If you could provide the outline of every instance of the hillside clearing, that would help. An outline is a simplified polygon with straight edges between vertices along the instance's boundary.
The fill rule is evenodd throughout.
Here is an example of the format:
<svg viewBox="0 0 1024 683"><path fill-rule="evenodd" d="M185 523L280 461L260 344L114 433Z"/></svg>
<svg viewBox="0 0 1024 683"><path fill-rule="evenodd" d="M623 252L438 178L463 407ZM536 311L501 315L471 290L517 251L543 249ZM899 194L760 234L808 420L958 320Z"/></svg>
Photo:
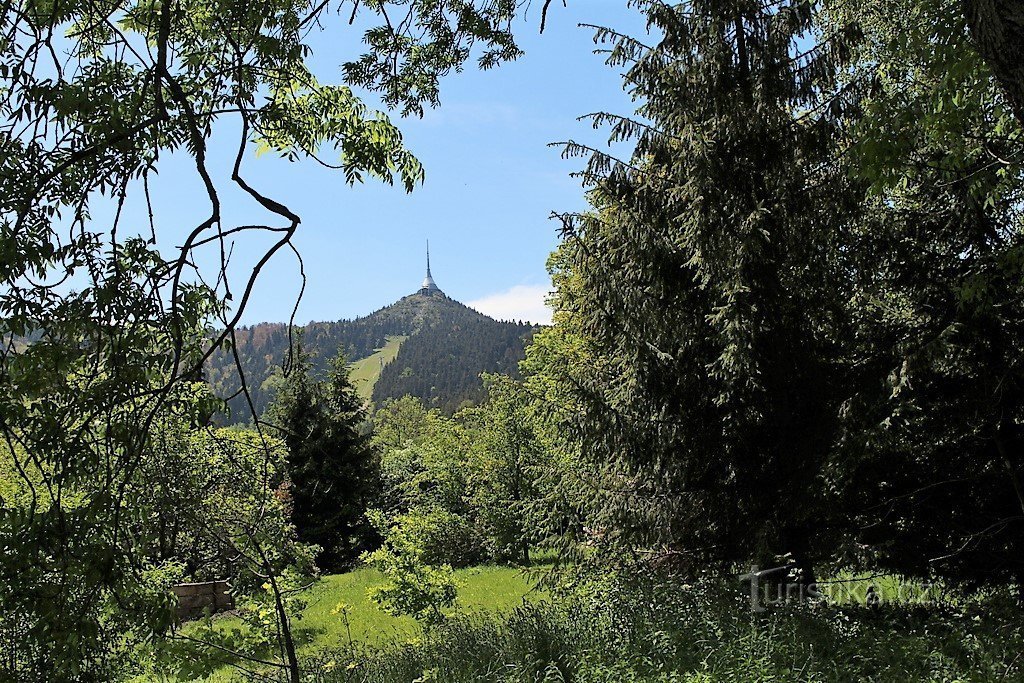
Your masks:
<svg viewBox="0 0 1024 683"><path fill-rule="evenodd" d="M359 396L366 401L371 400L374 386L384 366L396 357L402 344L408 337L407 335L388 336L386 345L376 350L372 355L352 363L350 367L350 380L355 387Z"/></svg>

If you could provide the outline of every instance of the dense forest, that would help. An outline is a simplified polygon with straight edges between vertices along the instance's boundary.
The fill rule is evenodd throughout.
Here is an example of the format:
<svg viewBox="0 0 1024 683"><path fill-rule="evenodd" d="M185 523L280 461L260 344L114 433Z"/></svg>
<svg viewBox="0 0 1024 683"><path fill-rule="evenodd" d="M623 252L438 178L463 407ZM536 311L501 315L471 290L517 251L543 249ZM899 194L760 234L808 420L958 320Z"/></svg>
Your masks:
<svg viewBox="0 0 1024 683"><path fill-rule="evenodd" d="M463 312L451 305L448 314L426 325L402 343L397 358L383 367L373 390L373 401L379 405L389 398L398 398L409 395L422 399L425 405L439 408L448 415L468 404L479 404L486 394L479 374L486 372L519 376L518 364L524 357L524 346L536 328L530 324L498 322L467 309Z"/></svg>
<svg viewBox="0 0 1024 683"><path fill-rule="evenodd" d="M304 351L309 354L313 375L324 378L330 361L340 356L350 363L369 357L395 336L409 337L401 344L397 358L381 367L372 394L375 403L409 394L450 413L464 404L479 402L484 394L480 373L493 372L516 375L533 326L493 320L439 293L426 294L416 293L364 317L334 322L314 322L290 329L286 324L263 323L236 329L234 351L223 351L213 355L204 367L205 377L219 397L228 397L230 422L246 422L252 418L246 397L238 392L241 385L234 355L236 351L256 414L262 416L272 401L282 373L291 358L290 349L300 342Z"/></svg>

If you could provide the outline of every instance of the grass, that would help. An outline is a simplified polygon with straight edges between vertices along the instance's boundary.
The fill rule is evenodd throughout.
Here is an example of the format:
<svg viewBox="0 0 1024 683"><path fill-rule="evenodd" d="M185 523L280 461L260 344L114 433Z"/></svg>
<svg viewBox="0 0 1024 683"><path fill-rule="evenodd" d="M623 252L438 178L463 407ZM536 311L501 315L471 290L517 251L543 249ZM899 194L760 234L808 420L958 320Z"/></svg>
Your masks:
<svg viewBox="0 0 1024 683"><path fill-rule="evenodd" d="M293 623L293 629L298 645L298 654L304 658L326 651L347 646L349 642L381 647L415 640L422 631L412 618L391 616L368 598L368 589L383 582L377 570L362 568L343 574L326 576L302 595L307 606ZM509 611L542 595L533 589L531 580L517 569L506 567L476 567L458 570L459 596L454 612L461 614L489 613L498 614ZM201 680L210 683L223 683L234 680L234 668L223 665ZM240 620L230 615L215 618L216 627L227 631L241 626ZM336 610L340 603L346 607L343 611ZM155 679L141 676L138 681Z"/></svg>
<svg viewBox="0 0 1024 683"><path fill-rule="evenodd" d="M844 605L866 605L868 588L873 587L882 604L901 604L905 605L947 603L962 603L965 597L951 590L939 582L931 583L914 580L908 580L895 575L870 575L865 578L848 572L841 572L836 575L820 582L817 589L833 604Z"/></svg>
<svg viewBox="0 0 1024 683"><path fill-rule="evenodd" d="M523 606L507 615L456 620L415 642L373 652L335 653L335 659L322 662L316 683L521 683L525 682L620 683L985 683L1024 681L1024 613L1005 590L928 604L893 602L871 609L860 604L794 603L753 614L746 595L732 582L700 581L694 585L642 575L622 582L581 583L572 594ZM893 591L895 578L872 581L878 591Z"/></svg>
<svg viewBox="0 0 1024 683"><path fill-rule="evenodd" d="M394 617L381 609L367 595L368 589L381 583L382 579L379 573L371 569L359 569L346 574L327 576L305 594L308 605L294 626L301 644L300 654L307 655L319 650L347 645L350 632L352 641L379 644L400 641L419 633L419 627L411 617ZM487 611L492 612L506 611L520 605L532 592L529 580L517 570L504 567L478 567L458 571L457 576L460 583L457 612ZM348 625L346 629L343 616L333 612L340 602L347 606Z"/></svg>
<svg viewBox="0 0 1024 683"><path fill-rule="evenodd" d="M300 658L311 683L521 683L525 681L572 681L576 683L768 683L907 683L913 681L948 683L1024 681L1024 613L1005 588L967 595L888 576L859 577L841 573L832 580L851 589L829 600L773 606L762 613L752 613L746 591L732 581L701 579L692 584L654 575L573 579L573 590L550 597L530 590L530 581L515 568L485 567L460 570L459 618L425 633L411 619L389 616L367 598L367 589L380 581L380 575L368 569L327 577L305 594L308 604L294 628L300 640ZM872 610L863 605L863 594L871 584L883 598L882 604ZM224 666L202 681L224 683L233 679L234 669ZM344 602L347 620L334 608ZM238 620L220 618L225 627Z"/></svg>
<svg viewBox="0 0 1024 683"><path fill-rule="evenodd" d="M374 386L380 375L382 367L390 362L397 356L400 346L409 337L405 336L388 336L386 345L376 350L374 354L351 364L350 369L350 378L360 397L367 401L371 399Z"/></svg>

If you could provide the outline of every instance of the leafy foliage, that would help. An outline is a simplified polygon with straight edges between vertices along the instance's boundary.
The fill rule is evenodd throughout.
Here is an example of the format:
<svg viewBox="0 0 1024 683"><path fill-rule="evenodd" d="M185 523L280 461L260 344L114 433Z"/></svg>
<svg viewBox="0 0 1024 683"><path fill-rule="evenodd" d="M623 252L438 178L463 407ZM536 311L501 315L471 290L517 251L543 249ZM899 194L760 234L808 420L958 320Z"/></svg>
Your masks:
<svg viewBox="0 0 1024 683"><path fill-rule="evenodd" d="M149 475L140 481L154 488L154 506L149 510L158 531L150 533L160 541L159 552L184 565L186 580L229 579L237 614L249 628L226 631L216 627L208 613L186 635L178 631L169 638L150 643L138 653L148 655L147 668L166 676L196 677L207 674L216 659L211 653L263 653L283 646L282 621L305 606L296 591L317 577L313 548L300 542L288 516L286 501L270 482L280 481L284 473L286 449L282 442L253 431L232 429L188 430L181 450L171 449L155 464L167 478ZM277 669L287 668L279 663L273 663Z"/></svg>
<svg viewBox="0 0 1024 683"><path fill-rule="evenodd" d="M440 516L446 516L443 511L433 510L429 512L410 512L390 522L380 511L370 517L384 540L382 547L364 556L363 560L384 574L385 582L371 591L371 597L393 615L410 615L430 627L445 620L444 609L453 606L457 596L457 587L451 566L444 564L428 564L430 536L436 533Z"/></svg>
<svg viewBox="0 0 1024 683"><path fill-rule="evenodd" d="M160 633L167 619L127 616L152 612L148 607L123 609L144 595L168 602L141 589L145 570L132 536L139 509L126 493L152 443L151 426L175 407L174 386L198 379L203 363L214 350L229 343L265 264L289 246L301 217L247 183L241 164L251 142L291 159L333 149L349 183L369 175L410 188L423 177L419 164L404 148L399 130L382 114L370 113L347 86L355 84L411 112L438 101L438 83L479 52L483 67L519 54L508 30L515 2L444 0L353 3L349 13L370 26L365 56L350 55L347 84L318 83L307 64L309 32L346 3L281 0L196 2L73 2L6 3L0 15L0 292L0 395L0 429L18 474L30 492L24 505L0 501L2 621L18 631L5 665L14 679L112 680L106 658L118 642L100 622L112 604L126 621L113 632ZM157 225L122 225L123 208L130 194L147 203L162 159L174 151L192 158L208 210L176 248L160 253ZM228 225L207 156L208 138L225 129L238 132L237 155L229 172L232 183L261 211L282 224ZM240 282L229 282L229 240L259 239L267 233L274 238ZM116 209L110 223L92 220L97 205ZM202 252L214 249L213 267Z"/></svg>
<svg viewBox="0 0 1024 683"><path fill-rule="evenodd" d="M385 403L375 416L375 442L381 450L382 494L378 502L381 514L393 524L416 524L421 555L427 563L464 566L484 560L530 564L530 547L538 542L536 519L551 485L544 475L551 470L549 445L533 416L528 413L521 386L507 377L487 376L488 398L481 407L468 409L449 419L410 397Z"/></svg>
<svg viewBox="0 0 1024 683"><path fill-rule="evenodd" d="M537 539L537 508L545 505L542 501L547 489L543 478L552 468L551 446L544 438L535 416L529 411L530 401L519 384L507 376L487 375L485 379L489 397L482 406L465 411L459 415L466 423L473 436L473 446L467 465L469 469L468 484L471 504L487 539L488 555L493 558L514 559L527 567L530 563L530 548Z"/></svg>
<svg viewBox="0 0 1024 683"><path fill-rule="evenodd" d="M285 446L279 440L253 431L200 427L180 419L160 423L152 451L141 463L137 478L132 483L142 523L135 531L142 552L153 562L175 562L183 564L184 578L192 582L230 578L237 580L245 561L238 549L251 543L250 536L268 536L264 541L282 549L289 545L290 530L272 483L281 479L284 468ZM206 386L197 383L189 388L201 396L208 392Z"/></svg>

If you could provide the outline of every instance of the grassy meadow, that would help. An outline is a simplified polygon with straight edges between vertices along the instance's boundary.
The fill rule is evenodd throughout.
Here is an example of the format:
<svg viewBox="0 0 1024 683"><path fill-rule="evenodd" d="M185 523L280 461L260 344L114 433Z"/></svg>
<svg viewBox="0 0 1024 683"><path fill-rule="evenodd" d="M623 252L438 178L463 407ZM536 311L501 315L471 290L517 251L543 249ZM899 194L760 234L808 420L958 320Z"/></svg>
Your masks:
<svg viewBox="0 0 1024 683"><path fill-rule="evenodd" d="M742 590L717 580L693 584L651 577L647 582L598 581L557 599L524 605L505 615L490 617L484 614L452 621L415 642L401 643L389 649L340 651L320 660L319 672L309 674L316 683L479 683L565 682L580 683L862 683L956 683L1024 680L1019 664L1024 647L1024 627L1010 595L998 592L937 595L928 588L886 576L884 593L905 596L904 602L884 602L873 609L851 598L877 582L859 582L848 603L825 601L773 606L761 613L753 613Z"/></svg>
<svg viewBox="0 0 1024 683"><path fill-rule="evenodd" d="M381 609L369 596L369 590L382 582L381 573L369 568L360 568L347 573L325 576L300 595L306 606L292 622L300 656L306 658L353 646L386 649L420 640L422 628L410 616L394 616ZM543 597L543 592L534 588L534 583L527 574L518 569L499 566L482 566L457 570L456 575L459 587L458 602L449 612L452 617L467 617L478 614L500 615ZM226 659L212 650L199 655L210 672L201 678L164 676L151 669L137 679L137 683L152 680L197 680L215 683L237 680L238 670ZM213 625L219 631L248 630L241 620L229 613L213 617ZM196 631L196 623L185 623L180 632L187 636Z"/></svg>
<svg viewBox="0 0 1024 683"><path fill-rule="evenodd" d="M402 335L388 336L386 344L371 355L352 363L349 377L359 396L367 401L371 400L374 385L379 377L382 367L393 360L397 356L400 346L409 337Z"/></svg>
<svg viewBox="0 0 1024 683"><path fill-rule="evenodd" d="M653 576L647 581L585 578L568 592L535 590L529 577L517 569L491 566L458 570L459 600L443 624L425 630L410 618L387 615L366 594L382 577L371 568L327 576L301 595L306 604L294 626L307 680L319 683L472 683L482 682L667 683L848 681L956 683L1023 680L1018 662L1024 647L1024 626L1017 622L1012 596L996 590L969 594L893 576L857 577L840 572L824 583L829 598L804 604L770 605L763 613L752 613L744 588L714 580L696 585ZM205 650L206 675L175 678L150 671L136 681L204 681L208 683L253 680L276 680L265 667L250 675ZM214 619L217 629L240 628L239 619L226 615ZM872 585L882 601L875 609L865 605L866 592Z"/></svg>

